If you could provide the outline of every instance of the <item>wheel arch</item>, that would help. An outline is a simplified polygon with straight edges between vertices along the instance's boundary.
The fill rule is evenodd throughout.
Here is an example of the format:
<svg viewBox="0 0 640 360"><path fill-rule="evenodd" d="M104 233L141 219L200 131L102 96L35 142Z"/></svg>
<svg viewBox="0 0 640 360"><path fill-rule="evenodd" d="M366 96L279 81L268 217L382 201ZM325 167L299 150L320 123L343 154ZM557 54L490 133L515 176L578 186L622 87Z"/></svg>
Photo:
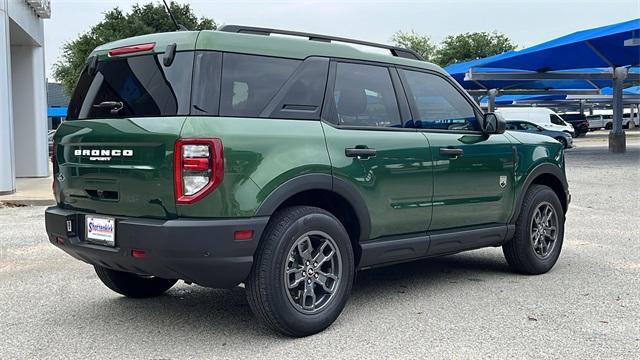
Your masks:
<svg viewBox="0 0 640 360"><path fill-rule="evenodd" d="M519 215L526 192L534 184L544 185L549 187L555 192L559 199L563 208L563 212L566 214L568 207L569 200L568 195L568 185L565 174L558 166L549 163L545 163L537 166L529 173L523 183L521 190L516 199L516 203L514 205L514 210L510 218L509 223L514 225Z"/></svg>
<svg viewBox="0 0 640 360"><path fill-rule="evenodd" d="M255 216L270 216L281 208L298 205L316 206L331 213L342 222L350 237L356 258L357 264L361 255L360 242L369 238L371 224L369 212L365 202L354 186L343 180L328 174L305 174L291 179L280 185L268 195L258 208Z"/></svg>

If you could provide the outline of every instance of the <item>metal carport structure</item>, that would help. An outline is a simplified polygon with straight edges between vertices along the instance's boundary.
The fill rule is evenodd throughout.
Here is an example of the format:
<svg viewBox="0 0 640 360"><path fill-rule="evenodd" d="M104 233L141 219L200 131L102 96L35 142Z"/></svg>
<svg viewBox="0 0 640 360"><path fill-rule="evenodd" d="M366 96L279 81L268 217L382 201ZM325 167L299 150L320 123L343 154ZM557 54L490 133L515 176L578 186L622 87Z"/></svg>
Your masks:
<svg viewBox="0 0 640 360"><path fill-rule="evenodd" d="M609 137L609 149L613 152L622 152L626 150L625 136L622 126L622 118L623 102L622 98L623 82L631 80L640 80L640 74L628 71L630 67L640 65L640 19L634 19L626 22L580 31L521 50L502 54L461 64L455 64L444 68L466 88L472 91L483 91L490 96L490 109L496 96L503 88L513 93L517 88L523 93L536 93L528 90L545 89L540 93L560 93L576 95L576 91L597 91L596 96L605 84L613 88L612 103L614 118L614 125ZM467 68L461 81L458 73Z"/></svg>

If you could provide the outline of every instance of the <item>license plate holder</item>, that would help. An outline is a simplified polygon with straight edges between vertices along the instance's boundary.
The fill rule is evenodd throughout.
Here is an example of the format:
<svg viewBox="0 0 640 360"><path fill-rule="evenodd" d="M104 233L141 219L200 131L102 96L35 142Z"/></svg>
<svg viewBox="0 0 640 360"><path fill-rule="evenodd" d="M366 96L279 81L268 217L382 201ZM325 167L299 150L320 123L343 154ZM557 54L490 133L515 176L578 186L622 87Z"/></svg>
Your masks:
<svg viewBox="0 0 640 360"><path fill-rule="evenodd" d="M115 218L109 217L90 215L85 215L85 238L87 242L89 242L111 247L115 247L115 239L116 225Z"/></svg>

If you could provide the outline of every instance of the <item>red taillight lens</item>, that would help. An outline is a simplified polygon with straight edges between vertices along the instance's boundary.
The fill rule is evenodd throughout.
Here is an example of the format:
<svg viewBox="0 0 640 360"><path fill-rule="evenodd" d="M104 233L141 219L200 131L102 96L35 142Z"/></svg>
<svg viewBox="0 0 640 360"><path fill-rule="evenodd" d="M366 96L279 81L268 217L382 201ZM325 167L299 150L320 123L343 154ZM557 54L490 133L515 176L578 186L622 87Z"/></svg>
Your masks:
<svg viewBox="0 0 640 360"><path fill-rule="evenodd" d="M139 52L143 52L153 50L155 46L155 43L144 43L146 44L141 44L128 46L112 49L108 51L108 56L111 57L118 56L135 53Z"/></svg>
<svg viewBox="0 0 640 360"><path fill-rule="evenodd" d="M174 186L176 203L181 204L190 204L200 199L209 193L217 187L223 179L224 171L224 163L222 147L222 143L220 139L209 139L190 138L186 139L178 139L175 144L174 149Z"/></svg>

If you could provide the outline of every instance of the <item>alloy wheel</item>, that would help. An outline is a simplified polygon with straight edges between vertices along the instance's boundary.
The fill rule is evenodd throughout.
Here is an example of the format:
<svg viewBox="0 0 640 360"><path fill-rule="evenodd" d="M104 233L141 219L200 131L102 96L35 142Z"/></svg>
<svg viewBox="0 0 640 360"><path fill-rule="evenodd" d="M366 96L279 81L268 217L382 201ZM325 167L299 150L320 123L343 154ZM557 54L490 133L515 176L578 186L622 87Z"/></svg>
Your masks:
<svg viewBox="0 0 640 360"><path fill-rule="evenodd" d="M553 251L557 242L558 236L558 218L555 210L551 204L547 202L541 202L535 209L532 216L530 229L531 243L535 253L539 258L544 259L548 257Z"/></svg>
<svg viewBox="0 0 640 360"><path fill-rule="evenodd" d="M314 314L320 311L334 298L341 280L342 271L341 262L341 255L335 240L325 233L320 231L310 231L299 237L293 244L289 251L284 267L284 284L289 301L297 310L305 314Z"/></svg>

